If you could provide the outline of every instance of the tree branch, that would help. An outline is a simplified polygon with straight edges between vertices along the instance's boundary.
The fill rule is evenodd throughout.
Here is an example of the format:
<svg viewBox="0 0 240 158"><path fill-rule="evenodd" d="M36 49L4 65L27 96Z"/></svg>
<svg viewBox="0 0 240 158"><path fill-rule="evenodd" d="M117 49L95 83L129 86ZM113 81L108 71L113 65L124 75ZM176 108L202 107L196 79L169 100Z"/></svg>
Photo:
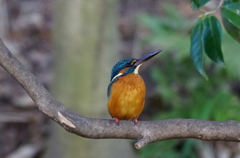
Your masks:
<svg viewBox="0 0 240 158"><path fill-rule="evenodd" d="M167 139L186 138L194 138L204 140L233 141L240 142L240 122L232 121L216 122L218 121L208 121L193 119L172 119L157 121L139 121L136 126L132 121L121 121L118 127L113 120L99 119L89 118L81 116L69 110L61 103L56 100L39 82L32 73L23 66L12 54L0 39L0 65L18 81L31 97L41 111L60 125L68 131L87 138L102 139L114 138L121 139L138 139L134 146L139 149L150 143Z"/></svg>

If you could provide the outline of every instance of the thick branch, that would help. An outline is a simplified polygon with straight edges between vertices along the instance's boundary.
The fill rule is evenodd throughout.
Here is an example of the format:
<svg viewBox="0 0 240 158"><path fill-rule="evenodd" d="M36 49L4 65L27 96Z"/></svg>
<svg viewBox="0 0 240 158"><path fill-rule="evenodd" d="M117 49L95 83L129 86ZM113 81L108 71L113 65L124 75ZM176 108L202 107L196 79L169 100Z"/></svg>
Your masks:
<svg viewBox="0 0 240 158"><path fill-rule="evenodd" d="M109 138L128 139L139 139L135 145L136 148L141 148L149 143L167 139L184 138L194 138L204 140L234 141L240 142L240 123L235 121L226 121L222 122L191 119L173 119L157 121L139 121L137 125L130 121L121 121L118 127L113 120L96 119L83 117L69 110L61 103L54 99L50 93L41 85L31 72L24 67L11 53L0 39L0 65L5 69L18 81L27 92L36 104L40 110L67 130L80 136L88 138L103 139Z"/></svg>

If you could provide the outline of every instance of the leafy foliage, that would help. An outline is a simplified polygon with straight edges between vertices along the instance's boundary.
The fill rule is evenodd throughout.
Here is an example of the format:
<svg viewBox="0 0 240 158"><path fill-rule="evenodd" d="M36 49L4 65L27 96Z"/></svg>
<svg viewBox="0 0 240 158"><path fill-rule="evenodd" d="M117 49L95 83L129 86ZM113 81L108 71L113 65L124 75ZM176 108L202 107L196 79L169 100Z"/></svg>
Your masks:
<svg viewBox="0 0 240 158"><path fill-rule="evenodd" d="M203 68L203 52L205 52L209 58L213 61L222 65L224 65L223 54L221 48L221 37L222 32L221 25L217 18L215 16L209 15L214 13L217 11L210 11L201 16L197 23L195 25L192 32L191 39L191 44L190 51L192 59L196 68L202 76L206 78L207 80L207 76ZM239 42L240 36L240 3L234 3L232 2L237 2L239 0L226 0L223 6L222 7L222 17L224 25L224 26L227 31L233 38ZM198 1L192 1L193 4L199 8L205 4L207 2L204 0L200 0Z"/></svg>
<svg viewBox="0 0 240 158"><path fill-rule="evenodd" d="M205 73L203 69L203 52L205 52L211 60L215 61L215 62L223 65L223 57L221 47L221 35L222 31L221 29L221 25L215 16L207 16L199 19L197 23L195 25L192 32L191 37L191 45L190 50L191 56L195 66L200 73L201 74L207 79L207 75Z"/></svg>
<svg viewBox="0 0 240 158"><path fill-rule="evenodd" d="M155 44L164 46L164 52L160 58L161 66L153 67L151 74L157 84L156 88L161 95L165 107L153 118L157 120L176 118L193 118L207 120L214 120L218 121L233 120L240 121L240 116L237 111L240 111L240 102L236 95L230 90L233 77L240 76L239 56L240 56L238 43L232 40L226 33L222 33L222 29L218 19L210 13L202 15L194 26L191 33L191 45L188 38L192 21L186 19L172 6L167 4L166 17L155 17L147 15L142 15L138 20L143 24L148 27L151 33L145 40L145 44ZM196 158L198 156L195 150L201 148L202 143L197 140L189 139L180 139L176 140L171 140L154 143L147 146L140 150L140 154L142 158L170 158L175 157ZM207 74L211 74L211 79L208 81L201 79L192 64L194 64L200 74L207 78ZM223 66L225 60L228 72L224 69L213 64L218 63ZM237 1L235 0L226 0L224 6ZM227 19L229 24L223 27L229 26L238 28ZM174 25L169 24L166 19L170 21L174 21ZM188 55L190 46L191 58ZM240 35L234 35L239 39ZM203 60L205 65L203 69ZM223 53L225 56L223 60Z"/></svg>
<svg viewBox="0 0 240 158"><path fill-rule="evenodd" d="M209 0L191 0L191 1L193 8L194 9L198 9L205 5L208 1L211 1Z"/></svg>
<svg viewBox="0 0 240 158"><path fill-rule="evenodd" d="M191 62L188 57L179 63L176 61L177 59L170 56L166 56L162 64L170 63L174 65L173 67L178 68L174 72L171 67L159 70L159 68L154 68L152 71L152 75L157 83L159 91L163 97L168 103L168 105L172 105L174 110L170 110L164 114L159 115L157 119L175 118L177 114L177 116L181 118L192 118L208 120L214 120L221 121L229 119L236 120L240 121L240 117L237 113L238 110L240 110L239 101L235 95L233 95L231 91L229 91L230 85L228 84L229 80L225 69L220 69L209 64L209 73L214 74L212 80L206 81L198 77L194 70L191 66ZM172 73L171 77L168 73ZM236 112L236 108L238 109Z"/></svg>
<svg viewBox="0 0 240 158"><path fill-rule="evenodd" d="M212 64L208 64L206 71L212 74L212 79L208 81L204 80L196 73L189 57L185 57L184 59L180 60L171 54L161 56L161 65L169 65L164 67L154 67L151 72L152 76L157 84L157 89L161 95L164 105L168 106L161 111L153 118L157 120L177 118L193 118L207 120L214 120L218 121L233 120L240 121L240 116L237 111L240 111L240 102L236 95L235 95L229 90L232 86L228 82L232 80L228 76L226 69L222 69ZM146 147L141 151L145 157L176 157L172 155L182 155L177 157L198 157L194 151L195 147L198 145L197 140L188 139L180 140L166 141L152 144Z"/></svg>
<svg viewBox="0 0 240 158"><path fill-rule="evenodd" d="M143 14L138 17L138 22L146 26L151 32L144 40L143 43L145 45L154 44L159 45L159 44L164 46L164 51L174 51L178 50L179 53L177 55L180 59L186 56L188 56L188 51L190 46L190 42L188 38L188 33L193 23L194 22L186 18L176 10L178 9L172 5L167 3L163 5L164 11L166 12L166 16L161 17L161 18L150 15Z"/></svg>
<svg viewBox="0 0 240 158"><path fill-rule="evenodd" d="M204 70L203 69L203 51L204 45L202 36L203 32L203 20L201 19L199 19L197 23L195 25L192 32L191 37L191 43L192 43L190 47L191 56L195 65L195 66L201 75L203 75L207 80L208 78Z"/></svg>
<svg viewBox="0 0 240 158"><path fill-rule="evenodd" d="M206 16L203 20L203 31L202 36L204 45L204 49L209 58L215 62L221 64L223 64L223 57L221 47L221 34L222 32L221 25L215 16Z"/></svg>
<svg viewBox="0 0 240 158"><path fill-rule="evenodd" d="M184 17L176 11L177 9L172 6L166 3L164 7L167 16L160 19L156 17L145 15L140 16L138 20L142 23L149 27L153 34L144 40L146 44L151 43L160 43L166 47L165 51L174 50L178 50L180 58L186 56L186 49L189 44L190 49L190 53L194 64L199 73L205 78L208 79L207 75L204 70L205 53L212 61L223 66L224 64L224 59L222 49L222 30L221 25L218 19L215 16L211 15L217 11L217 10L206 12L202 15L200 17L198 21L194 26L192 30L191 37L191 42L190 44L185 40L186 34L192 22ZM240 14L239 16L240 3L235 3L240 1L240 0L226 0L222 8L222 18L224 26L229 35L233 37L236 41L240 42L240 27L239 29L240 21ZM198 8L202 7L208 0L191 0L192 4ZM171 30L176 32L170 32Z"/></svg>
<svg viewBox="0 0 240 158"><path fill-rule="evenodd" d="M226 15L226 17L229 21L230 22L237 27L240 28L240 3L234 3L230 4L222 6L222 12L225 17Z"/></svg>
<svg viewBox="0 0 240 158"><path fill-rule="evenodd" d="M228 1L226 0L223 7L222 8L222 18L223 24L226 30L231 37L240 43L240 28L236 26L239 26L239 16L235 14L237 13L236 11L237 7L240 8L239 3L235 3L239 1L238 0L234 0L230 1L230 0ZM235 21L233 22L237 25L235 25L231 22ZM231 9L234 8L236 9ZM235 6L236 5L236 8ZM234 20L231 20L232 19Z"/></svg>

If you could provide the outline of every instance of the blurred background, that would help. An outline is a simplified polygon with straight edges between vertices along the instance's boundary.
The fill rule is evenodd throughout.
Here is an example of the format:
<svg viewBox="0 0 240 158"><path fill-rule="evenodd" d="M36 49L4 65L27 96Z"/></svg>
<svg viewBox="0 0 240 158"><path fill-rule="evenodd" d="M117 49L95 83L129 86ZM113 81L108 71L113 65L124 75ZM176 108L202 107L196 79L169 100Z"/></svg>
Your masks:
<svg viewBox="0 0 240 158"><path fill-rule="evenodd" d="M107 112L107 96L106 92L110 77L110 72L113 65L119 60L126 57L138 58L143 55L158 49L164 49L162 53L149 61L142 66L140 72L146 83L147 89L147 96L144 110L138 120L157 120L175 118L190 118L221 121L228 120L240 121L240 79L240 45L224 32L222 45L226 66L222 67L217 65L206 59L204 65L210 80L206 81L196 70L190 58L190 35L191 29L201 13L197 11L192 11L190 0L140 0L136 1L128 0L104 0L100 1L88 0L74 0L70 1L60 0L0 0L0 36L11 51L39 80L55 97L69 108L83 116L97 118L111 118ZM31 99L16 81L0 67L0 158L16 158L85 157L90 158L94 157L103 158L109 157L120 158L124 157L135 158L240 158L240 144L233 142L215 142L190 139L182 139L168 140L150 144L140 150L134 149L132 140L95 140L82 138L67 132L42 114L34 104ZM206 10L215 9L219 2L212 0L205 6ZM220 13L216 12L215 16L220 17Z"/></svg>

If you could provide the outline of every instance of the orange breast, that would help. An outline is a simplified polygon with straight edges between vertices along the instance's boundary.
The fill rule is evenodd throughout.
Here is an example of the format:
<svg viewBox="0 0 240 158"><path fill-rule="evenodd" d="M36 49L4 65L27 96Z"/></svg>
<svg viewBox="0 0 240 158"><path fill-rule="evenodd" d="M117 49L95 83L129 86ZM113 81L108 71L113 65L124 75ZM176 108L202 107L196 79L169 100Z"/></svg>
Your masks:
<svg viewBox="0 0 240 158"><path fill-rule="evenodd" d="M112 84L110 96L108 102L108 110L111 116L117 118L121 120L127 120L132 119L139 116L143 109L145 100L146 90L145 84L143 80L140 75L132 73L131 73L124 76L120 76L117 81Z"/></svg>

